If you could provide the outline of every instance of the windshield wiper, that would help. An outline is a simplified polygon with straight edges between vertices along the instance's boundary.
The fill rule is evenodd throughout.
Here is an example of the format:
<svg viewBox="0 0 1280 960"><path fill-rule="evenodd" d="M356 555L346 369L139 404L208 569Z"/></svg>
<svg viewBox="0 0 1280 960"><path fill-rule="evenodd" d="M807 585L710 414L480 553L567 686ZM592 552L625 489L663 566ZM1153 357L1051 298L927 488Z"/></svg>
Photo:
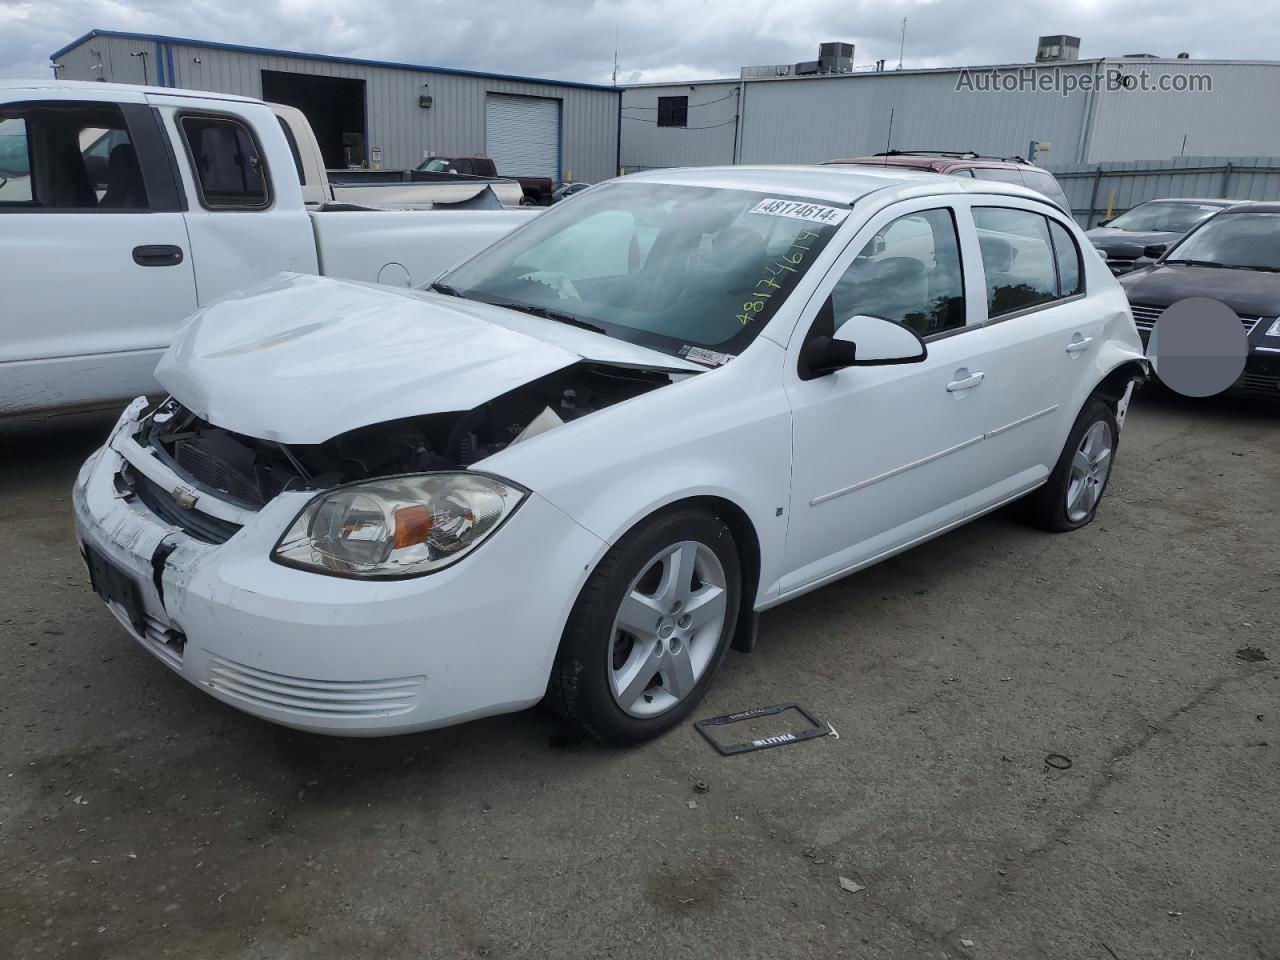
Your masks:
<svg viewBox="0 0 1280 960"><path fill-rule="evenodd" d="M1245 270L1265 272L1280 272L1280 267L1271 267L1259 265L1229 264L1222 264L1221 266L1230 269Z"/></svg>
<svg viewBox="0 0 1280 960"><path fill-rule="evenodd" d="M1225 267L1226 265L1218 262L1192 259L1166 259L1163 264L1175 264L1190 265L1206 267Z"/></svg>
<svg viewBox="0 0 1280 960"><path fill-rule="evenodd" d="M429 289L443 295L461 298L466 298L455 288L447 284L436 282L429 284Z"/></svg>
<svg viewBox="0 0 1280 960"><path fill-rule="evenodd" d="M607 335L607 331L603 328L570 314L551 310L545 307L515 302L501 302L494 305L525 313L542 318L581 328L595 333Z"/></svg>

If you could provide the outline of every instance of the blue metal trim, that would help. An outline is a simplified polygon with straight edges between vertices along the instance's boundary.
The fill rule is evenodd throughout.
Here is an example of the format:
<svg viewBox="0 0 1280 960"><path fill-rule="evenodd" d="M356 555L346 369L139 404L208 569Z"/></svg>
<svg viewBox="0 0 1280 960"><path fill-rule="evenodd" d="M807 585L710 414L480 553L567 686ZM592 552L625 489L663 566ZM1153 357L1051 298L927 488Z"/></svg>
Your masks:
<svg viewBox="0 0 1280 960"><path fill-rule="evenodd" d="M165 67L161 43L157 39L155 46L156 81L159 86L167 86L165 79ZM144 63L144 74L145 72L145 61Z"/></svg>
<svg viewBox="0 0 1280 960"><path fill-rule="evenodd" d="M167 71L169 86L174 87L178 85L176 79L176 73L174 67L173 50L172 45L166 44L165 46L167 67Z"/></svg>
<svg viewBox="0 0 1280 960"><path fill-rule="evenodd" d="M52 61L94 37L110 37L139 40L248 53L288 57L305 60L416 71L572 88L605 91L615 91L616 87L573 81L565 81L401 62L372 60L323 54L306 53L272 48L207 41L161 35L94 29L50 55Z"/></svg>

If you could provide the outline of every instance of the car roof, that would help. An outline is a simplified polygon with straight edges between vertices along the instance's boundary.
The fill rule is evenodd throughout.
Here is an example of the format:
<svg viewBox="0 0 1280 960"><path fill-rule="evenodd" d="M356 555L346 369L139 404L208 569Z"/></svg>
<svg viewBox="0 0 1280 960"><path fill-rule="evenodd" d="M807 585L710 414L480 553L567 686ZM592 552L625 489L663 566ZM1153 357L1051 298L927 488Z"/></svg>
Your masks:
<svg viewBox="0 0 1280 960"><path fill-rule="evenodd" d="M918 196L973 193L1000 194L1035 200L1060 209L1041 193L1019 185L952 177L909 167L859 166L855 169L838 165L740 165L734 166L668 168L627 175L622 179L781 194L850 205L875 192L885 203Z"/></svg>
<svg viewBox="0 0 1280 960"><path fill-rule="evenodd" d="M1232 199L1214 198L1201 198L1169 197L1167 198L1153 198L1134 205L1135 207L1148 203L1179 203L1222 206L1227 207L1241 202Z"/></svg>
<svg viewBox="0 0 1280 960"><path fill-rule="evenodd" d="M0 79L0 91L17 90L44 91L67 94L90 90L100 93L152 94L255 103L262 102L255 98L223 93L148 85L32 78L34 79Z"/></svg>
<svg viewBox="0 0 1280 960"><path fill-rule="evenodd" d="M1280 202L1268 201L1246 201L1237 202L1223 210L1221 214L1238 213L1280 213Z"/></svg>

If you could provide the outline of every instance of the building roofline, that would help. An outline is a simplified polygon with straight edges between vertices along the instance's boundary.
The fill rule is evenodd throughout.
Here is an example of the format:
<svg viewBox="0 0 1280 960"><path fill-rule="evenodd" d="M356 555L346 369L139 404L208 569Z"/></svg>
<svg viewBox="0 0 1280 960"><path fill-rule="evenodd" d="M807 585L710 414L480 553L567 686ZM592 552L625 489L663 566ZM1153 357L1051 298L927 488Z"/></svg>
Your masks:
<svg viewBox="0 0 1280 960"><path fill-rule="evenodd" d="M152 34L100 29L94 28L51 54L48 59L55 61L70 51L96 37L109 37L188 46L286 57L314 61L396 69L527 83L611 92L620 92L620 87L576 81L565 81L465 69L303 52L272 48Z"/></svg>
<svg viewBox="0 0 1280 960"><path fill-rule="evenodd" d="M1280 66L1280 60L1249 60L1220 58L1184 59L1173 57L1100 57L1065 61L1048 61L974 65L960 65L936 67L876 70L862 69L850 73L794 75L766 77L725 77L623 84L621 90L633 89L743 83L748 84L810 80L848 80L860 78L926 74L955 73L964 71L981 72L1034 68L1069 67L1075 65L1125 64L1132 65L1162 64L1197 65Z"/></svg>

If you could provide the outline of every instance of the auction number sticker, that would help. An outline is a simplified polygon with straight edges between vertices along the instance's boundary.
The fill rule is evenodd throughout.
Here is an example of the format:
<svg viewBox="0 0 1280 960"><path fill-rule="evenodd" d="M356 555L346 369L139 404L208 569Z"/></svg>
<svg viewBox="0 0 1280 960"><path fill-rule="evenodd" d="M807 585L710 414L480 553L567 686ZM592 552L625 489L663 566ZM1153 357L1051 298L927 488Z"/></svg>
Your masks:
<svg viewBox="0 0 1280 960"><path fill-rule="evenodd" d="M839 225L849 215L850 209L805 202L775 198L767 198L758 202L750 212L754 214L791 218L827 225Z"/></svg>

